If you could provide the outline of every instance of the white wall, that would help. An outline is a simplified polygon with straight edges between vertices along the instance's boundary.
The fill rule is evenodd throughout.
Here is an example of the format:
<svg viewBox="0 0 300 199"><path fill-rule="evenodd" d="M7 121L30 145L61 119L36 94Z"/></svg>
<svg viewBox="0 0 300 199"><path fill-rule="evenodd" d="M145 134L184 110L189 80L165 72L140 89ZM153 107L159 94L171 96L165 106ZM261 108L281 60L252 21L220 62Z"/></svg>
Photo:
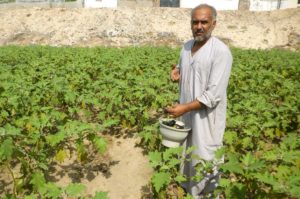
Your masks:
<svg viewBox="0 0 300 199"><path fill-rule="evenodd" d="M297 6L297 0L250 0L250 10L253 11L266 11L275 10L279 8L281 9L292 8L296 8Z"/></svg>
<svg viewBox="0 0 300 199"><path fill-rule="evenodd" d="M84 0L84 7L89 8L99 8L103 7L112 8L116 8L117 6L117 0Z"/></svg>
<svg viewBox="0 0 300 199"><path fill-rule="evenodd" d="M180 7L185 8L193 8L200 4L204 3L213 6L218 10L238 10L239 0L180 0Z"/></svg>

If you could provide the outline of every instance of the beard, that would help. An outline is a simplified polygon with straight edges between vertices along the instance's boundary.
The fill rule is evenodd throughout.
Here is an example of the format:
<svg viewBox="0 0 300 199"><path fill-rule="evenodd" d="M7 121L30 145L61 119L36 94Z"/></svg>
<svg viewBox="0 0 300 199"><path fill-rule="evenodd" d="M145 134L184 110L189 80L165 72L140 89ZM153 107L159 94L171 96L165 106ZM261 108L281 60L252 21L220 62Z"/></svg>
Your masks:
<svg viewBox="0 0 300 199"><path fill-rule="evenodd" d="M194 39L196 42L201 42L207 39L206 35L202 35L204 36L195 36Z"/></svg>
<svg viewBox="0 0 300 199"><path fill-rule="evenodd" d="M200 31L199 30L195 31L194 36L194 40L197 42L202 42L209 39L211 35L213 28L210 28L207 32L207 33L201 36L195 36L197 32L198 32L202 32L203 34L204 30L200 30Z"/></svg>

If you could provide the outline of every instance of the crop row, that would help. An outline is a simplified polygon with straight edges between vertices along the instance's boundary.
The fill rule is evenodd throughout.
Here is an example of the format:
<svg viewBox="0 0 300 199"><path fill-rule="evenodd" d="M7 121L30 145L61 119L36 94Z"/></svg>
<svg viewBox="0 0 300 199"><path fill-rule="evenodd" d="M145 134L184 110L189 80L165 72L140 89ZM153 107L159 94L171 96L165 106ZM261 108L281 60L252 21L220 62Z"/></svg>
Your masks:
<svg viewBox="0 0 300 199"><path fill-rule="evenodd" d="M169 80L170 65L178 61L179 49L146 47L114 48L58 48L37 46L25 47L0 47L0 165L11 171L14 165L21 164L21 178L15 180L11 194L15 197L25 195L57 198L69 193L67 189L61 189L46 181L44 173L55 158L63 161L62 157L70 141L74 142L80 160L86 160L88 153L84 143L87 139L101 155L106 149L106 140L101 136L101 132L113 133L116 127L138 131L144 146L148 151L152 165L157 171L152 180L155 194L159 195L171 183L177 183L185 179L178 172L178 155L181 149L170 151L161 146L157 126L157 118L161 113L161 109L176 100L178 91L177 85ZM299 128L300 90L299 79L300 67L299 52L293 52L274 50L269 51L232 49L234 60L228 91L227 129L224 138L225 163L221 167L223 174L218 191L230 198L249 198L258 197L262 198L299 197L300 175ZM161 171L161 165L171 165L170 173ZM41 186L38 182L43 182Z"/></svg>

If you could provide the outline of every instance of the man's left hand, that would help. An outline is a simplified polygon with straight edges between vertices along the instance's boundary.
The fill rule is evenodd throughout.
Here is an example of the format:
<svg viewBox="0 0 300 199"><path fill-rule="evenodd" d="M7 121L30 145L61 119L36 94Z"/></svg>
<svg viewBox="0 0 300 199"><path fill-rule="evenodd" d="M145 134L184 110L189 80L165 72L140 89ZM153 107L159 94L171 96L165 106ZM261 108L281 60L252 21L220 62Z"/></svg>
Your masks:
<svg viewBox="0 0 300 199"><path fill-rule="evenodd" d="M166 110L169 114L172 114L170 115L174 117L178 117L180 116L187 112L188 112L188 110L187 105L183 104L177 104L170 107L167 107Z"/></svg>

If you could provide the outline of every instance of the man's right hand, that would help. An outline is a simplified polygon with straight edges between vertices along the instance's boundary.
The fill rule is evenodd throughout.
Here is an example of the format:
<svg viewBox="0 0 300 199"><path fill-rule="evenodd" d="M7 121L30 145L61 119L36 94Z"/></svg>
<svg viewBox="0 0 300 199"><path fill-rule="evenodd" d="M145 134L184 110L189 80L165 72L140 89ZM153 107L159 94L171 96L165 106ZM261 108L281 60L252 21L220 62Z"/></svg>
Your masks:
<svg viewBox="0 0 300 199"><path fill-rule="evenodd" d="M177 69L175 64L172 65L171 75L169 76L171 76L171 80L175 82L179 81L180 77L180 73L178 67Z"/></svg>

